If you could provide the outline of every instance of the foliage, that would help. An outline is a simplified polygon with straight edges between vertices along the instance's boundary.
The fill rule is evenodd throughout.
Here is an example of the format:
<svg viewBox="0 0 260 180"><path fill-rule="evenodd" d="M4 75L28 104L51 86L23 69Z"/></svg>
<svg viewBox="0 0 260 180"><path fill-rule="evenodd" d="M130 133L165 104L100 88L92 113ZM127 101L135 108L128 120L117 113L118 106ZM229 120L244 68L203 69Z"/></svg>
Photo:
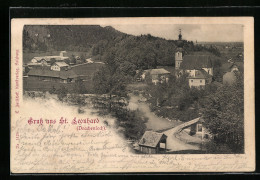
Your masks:
<svg viewBox="0 0 260 180"><path fill-rule="evenodd" d="M113 96L111 101L109 96L99 96L91 98L91 101L94 106L94 108L99 109L99 114L104 115L110 114L111 115L116 118L116 126L120 132L124 135L125 138L135 140L140 139L146 129L146 127L145 123L147 122L147 118L143 116L143 115L140 111L136 110L130 110L127 108L128 102L127 98L122 98L114 96Z"/></svg>
<svg viewBox="0 0 260 180"><path fill-rule="evenodd" d="M50 94L55 94L57 90L56 89L53 85L52 87L49 91Z"/></svg>
<svg viewBox="0 0 260 180"><path fill-rule="evenodd" d="M214 137L214 142L218 144L227 144L231 150L235 153L243 153L244 143L244 107L243 84L243 79L241 74L237 74L237 84L230 86L224 86L218 90L215 94L209 95L205 102L202 105L202 114L205 121L206 126L210 132Z"/></svg>
<svg viewBox="0 0 260 180"><path fill-rule="evenodd" d="M125 86L124 77L117 73L115 73L113 74L107 66L106 67L102 67L95 73L93 77L94 91L98 94L106 94L113 95L124 96L126 95L125 90Z"/></svg>
<svg viewBox="0 0 260 180"><path fill-rule="evenodd" d="M73 64L76 64L76 58L74 54L72 54L70 58L70 62Z"/></svg>
<svg viewBox="0 0 260 180"><path fill-rule="evenodd" d="M217 143L213 141L208 141L210 142L206 142L205 145L204 143L202 148L206 150L206 153L211 154L231 154L233 153L231 149L229 148L227 144Z"/></svg>
<svg viewBox="0 0 260 180"><path fill-rule="evenodd" d="M114 110L114 117L118 118L117 119L117 125L122 128L123 128L122 131L123 133L127 139L136 139L134 140L140 139L144 132L146 128L146 127L145 123L147 122L147 118L143 117L140 111L136 110L133 111L128 109L122 108L118 109L117 108L115 112Z"/></svg>
<svg viewBox="0 0 260 180"><path fill-rule="evenodd" d="M82 80L81 79L77 79L75 82L74 91L74 93L79 94L83 94L87 92L86 87L84 85Z"/></svg>
<svg viewBox="0 0 260 180"><path fill-rule="evenodd" d="M66 86L61 85L60 89L58 89L57 93L58 91L58 97L60 101L63 101L66 96L67 96L68 92L68 90L64 87Z"/></svg>
<svg viewBox="0 0 260 180"><path fill-rule="evenodd" d="M60 50L85 52L93 57L93 59L104 61L108 60L120 64L124 62L128 62L121 67L126 70L130 67L131 73L133 73L133 70L155 68L159 65L174 65L174 54L177 42L176 40L168 40L150 35L151 34L138 36L128 35L118 31L111 27L89 26L84 26L76 25L70 26L66 25L62 26L51 26L44 25L40 26L24 26L23 37L24 38L23 45L24 49L31 51L39 50L44 51L62 51ZM208 48L200 45L194 45L192 41L184 41L184 54L194 51L207 52L218 56L219 54L218 50L212 47ZM114 58L110 58L112 53ZM36 38L35 34L39 34ZM73 57L71 61L74 61Z"/></svg>
<svg viewBox="0 0 260 180"><path fill-rule="evenodd" d="M80 58L83 64L84 63L86 62L86 55L83 53L81 53Z"/></svg>

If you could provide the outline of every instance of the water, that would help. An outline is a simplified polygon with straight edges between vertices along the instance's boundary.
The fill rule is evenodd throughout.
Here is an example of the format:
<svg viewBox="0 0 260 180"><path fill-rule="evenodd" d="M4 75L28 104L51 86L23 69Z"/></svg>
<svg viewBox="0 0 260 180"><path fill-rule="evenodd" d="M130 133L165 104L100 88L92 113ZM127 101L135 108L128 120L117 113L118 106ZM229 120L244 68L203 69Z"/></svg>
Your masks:
<svg viewBox="0 0 260 180"><path fill-rule="evenodd" d="M128 108L135 110L139 109L148 119L148 121L146 124L148 130L158 131L159 130L171 128L176 126L180 124L180 122L174 121L170 121L165 118L159 117L153 112L150 109L148 104L144 102L139 102L138 100L142 99L141 95L137 96L132 94L130 94L130 98Z"/></svg>

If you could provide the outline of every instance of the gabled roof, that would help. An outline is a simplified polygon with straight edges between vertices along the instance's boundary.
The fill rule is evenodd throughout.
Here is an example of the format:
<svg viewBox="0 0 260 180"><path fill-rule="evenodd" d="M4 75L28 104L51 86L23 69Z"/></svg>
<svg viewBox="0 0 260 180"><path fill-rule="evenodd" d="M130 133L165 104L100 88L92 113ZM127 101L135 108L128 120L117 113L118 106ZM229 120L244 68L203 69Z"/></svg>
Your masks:
<svg viewBox="0 0 260 180"><path fill-rule="evenodd" d="M78 77L73 70L61 71L53 71L48 68L48 69L44 67L40 68L34 68L28 72L28 76L33 76L50 77L54 77L64 79L70 78L74 78Z"/></svg>
<svg viewBox="0 0 260 180"><path fill-rule="evenodd" d="M190 76L186 78L190 79L206 79L211 77L205 70L201 69L200 70L196 70L195 72L195 76Z"/></svg>
<svg viewBox="0 0 260 180"><path fill-rule="evenodd" d="M51 59L60 60L70 59L68 58L70 57L57 56L44 56L40 57L35 57L32 59L36 59L38 61L44 60L43 59L47 61L51 61Z"/></svg>
<svg viewBox="0 0 260 180"><path fill-rule="evenodd" d="M145 70L145 72L148 72L152 75L166 74L170 74L170 72L162 68L158 69L153 69Z"/></svg>
<svg viewBox="0 0 260 180"><path fill-rule="evenodd" d="M189 69L187 70L193 69L210 68L212 68L212 63L211 56L207 55L185 55L183 58L183 62L181 64L180 68L183 69Z"/></svg>
<svg viewBox="0 0 260 180"><path fill-rule="evenodd" d="M151 131L146 131L139 142L139 145L147 146L152 147L156 147L158 144L162 137L167 138L167 136L165 134Z"/></svg>
<svg viewBox="0 0 260 180"><path fill-rule="evenodd" d="M242 70L244 65L244 63L242 62L235 62L231 65L230 69L231 68L235 66L237 66L239 70Z"/></svg>
<svg viewBox="0 0 260 180"><path fill-rule="evenodd" d="M58 65L60 67L65 67L69 66L67 63L63 62L55 62L54 64Z"/></svg>
<svg viewBox="0 0 260 180"><path fill-rule="evenodd" d="M242 62L236 62L232 63L226 63L222 64L221 68L223 72L227 72L231 71L232 67L237 66L239 70L243 70L243 67L244 63Z"/></svg>
<svg viewBox="0 0 260 180"><path fill-rule="evenodd" d="M157 66L157 69L161 69L162 68L174 75L176 70L174 70L176 69L172 67L174 66Z"/></svg>

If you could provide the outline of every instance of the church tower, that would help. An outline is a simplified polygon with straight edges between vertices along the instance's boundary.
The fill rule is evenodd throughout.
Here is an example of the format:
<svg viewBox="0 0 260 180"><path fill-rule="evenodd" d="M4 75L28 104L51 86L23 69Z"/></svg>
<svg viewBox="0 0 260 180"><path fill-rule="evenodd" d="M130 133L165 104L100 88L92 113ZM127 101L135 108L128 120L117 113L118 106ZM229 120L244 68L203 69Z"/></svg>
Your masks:
<svg viewBox="0 0 260 180"><path fill-rule="evenodd" d="M183 42L181 33L181 29L179 29L179 38L177 42L177 47L175 53L175 69L179 69L181 64L183 60Z"/></svg>

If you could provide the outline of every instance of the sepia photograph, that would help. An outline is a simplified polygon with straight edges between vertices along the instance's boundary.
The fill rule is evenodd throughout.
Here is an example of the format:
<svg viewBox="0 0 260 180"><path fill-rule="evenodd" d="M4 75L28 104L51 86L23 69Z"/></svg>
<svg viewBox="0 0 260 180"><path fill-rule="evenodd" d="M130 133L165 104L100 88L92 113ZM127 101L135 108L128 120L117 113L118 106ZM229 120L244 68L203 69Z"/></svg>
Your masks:
<svg viewBox="0 0 260 180"><path fill-rule="evenodd" d="M100 23L86 24L52 23L25 23L20 26L20 33L21 49L13 49L15 66L22 66L22 70L13 69L14 89L20 89L13 99L14 103L12 125L12 137L11 150L13 147L11 158L13 172L93 172L97 171L102 172L136 172L139 165L142 172L157 171L193 171L208 171L218 165L217 171L224 171L227 164L223 165L220 160L209 155L221 155L228 161L229 155L233 155L237 158L246 154L245 103L245 63L253 63L252 58L246 58L245 43L249 37L245 32L245 23L233 22L214 23L199 21L195 24L187 17L188 22L184 23L180 21L169 23L129 23L117 23L113 21L104 20ZM195 163L190 155L201 155L212 163ZM232 167L234 170L254 168L236 160ZM53 167L59 164L63 166L62 170L58 167ZM184 161L184 165L180 165L178 161ZM189 155L186 163L184 156ZM253 121L248 116L247 122ZM249 144L254 145L250 140Z"/></svg>

